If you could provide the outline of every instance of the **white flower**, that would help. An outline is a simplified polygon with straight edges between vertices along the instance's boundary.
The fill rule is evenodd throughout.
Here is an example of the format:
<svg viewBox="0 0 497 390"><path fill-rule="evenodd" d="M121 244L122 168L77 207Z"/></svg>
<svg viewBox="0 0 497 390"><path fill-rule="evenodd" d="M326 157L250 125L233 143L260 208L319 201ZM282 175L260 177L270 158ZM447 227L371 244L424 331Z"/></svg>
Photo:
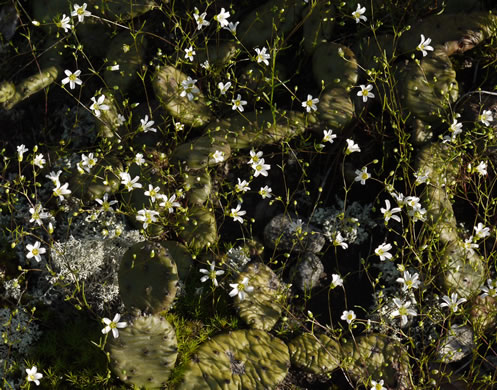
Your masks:
<svg viewBox="0 0 497 390"><path fill-rule="evenodd" d="M490 236L490 229L489 227L485 227L481 222L476 226L474 227L475 233L475 238L478 239L485 238L489 236Z"/></svg>
<svg viewBox="0 0 497 390"><path fill-rule="evenodd" d="M180 205L176 200L176 194L174 194L170 197L169 198L164 194L163 193L160 197L164 201L159 204L161 207L167 208L169 213L173 213L174 211L174 207L180 207Z"/></svg>
<svg viewBox="0 0 497 390"><path fill-rule="evenodd" d="M181 97L185 97L185 95L190 102L194 99L194 95L200 93L200 90L196 87L195 83L198 81L196 79L192 79L189 75L187 79L182 81L181 84L181 91L180 95Z"/></svg>
<svg viewBox="0 0 497 390"><path fill-rule="evenodd" d="M372 386L370 390L388 390L382 385L384 384L384 380L380 380L379 382L374 381L376 380L371 380L371 384Z"/></svg>
<svg viewBox="0 0 497 390"><path fill-rule="evenodd" d="M269 164L265 164L265 162L264 158L261 158L260 160L253 164L252 163L252 167L254 170L254 176L256 177L260 175L267 176L268 176L268 170L270 169L270 165Z"/></svg>
<svg viewBox="0 0 497 390"><path fill-rule="evenodd" d="M126 119L122 114L118 114L116 122L118 126L122 126L126 121Z"/></svg>
<svg viewBox="0 0 497 390"><path fill-rule="evenodd" d="M120 67L120 65L119 64L115 64L113 65L106 68L106 69L110 71L119 71Z"/></svg>
<svg viewBox="0 0 497 390"><path fill-rule="evenodd" d="M86 10L87 6L87 4L85 3L81 6L77 5L79 4L74 4L74 11L70 12L72 17L77 16L79 22L83 22L85 17L91 16L91 12L90 12Z"/></svg>
<svg viewBox="0 0 497 390"><path fill-rule="evenodd" d="M228 81L225 85L223 82L219 82L218 85L219 90L220 88L220 92L223 96L226 93L231 86L231 82Z"/></svg>
<svg viewBox="0 0 497 390"><path fill-rule="evenodd" d="M180 122L175 122L175 130L178 131L182 131L184 128L184 124L183 124Z"/></svg>
<svg viewBox="0 0 497 390"><path fill-rule="evenodd" d="M484 124L487 126L490 126L490 122L494 121L493 120L492 110L484 110L479 116L479 120Z"/></svg>
<svg viewBox="0 0 497 390"><path fill-rule="evenodd" d="M188 60L193 61L193 57L196 53L193 49L193 48L191 45L189 48L185 50L185 59L190 59Z"/></svg>
<svg viewBox="0 0 497 390"><path fill-rule="evenodd" d="M141 153L137 153L133 161L139 166L140 166L145 163L145 159L143 158L143 154Z"/></svg>
<svg viewBox="0 0 497 390"><path fill-rule="evenodd" d="M27 149L24 144L20 144L22 145L17 146L18 160L19 162L23 160L23 157L24 153L28 151L28 147Z"/></svg>
<svg viewBox="0 0 497 390"><path fill-rule="evenodd" d="M242 216L246 214L246 211L242 210L240 210L241 206L241 204L239 203L236 208L232 208L230 213L230 217L232 217L234 221L236 221L240 223L243 223L243 219Z"/></svg>
<svg viewBox="0 0 497 390"><path fill-rule="evenodd" d="M210 69L210 65L208 60L205 60L204 62L200 64L201 67L207 70L208 69Z"/></svg>
<svg viewBox="0 0 497 390"><path fill-rule="evenodd" d="M357 96L362 96L363 102L367 102L368 98L373 98L376 96L371 92L370 92L373 88L374 87L370 84L366 85L368 86L362 85L360 85L361 91L357 92Z"/></svg>
<svg viewBox="0 0 497 390"><path fill-rule="evenodd" d="M272 189L268 186L267 185L265 186L260 188L259 192L257 192L261 195L262 199L271 198L272 196L271 191L272 193Z"/></svg>
<svg viewBox="0 0 497 390"><path fill-rule="evenodd" d="M431 38L425 38L423 34L420 35L421 39L421 40L418 46L417 45L417 50L418 50L422 51L423 57L427 55L428 54L427 51L432 51L434 50L432 46L428 46L431 42Z"/></svg>
<svg viewBox="0 0 497 390"><path fill-rule="evenodd" d="M458 309L458 305L463 303L466 302L466 298L458 298L458 294L454 292L454 293L451 294L450 298L446 295L441 298L444 302L439 305L442 307L448 307L452 312L456 312Z"/></svg>
<svg viewBox="0 0 497 390"><path fill-rule="evenodd" d="M253 165L258 163L260 158L263 156L263 152L261 151L255 152L254 148L250 150L250 155L251 157L249 161L248 162L249 165Z"/></svg>
<svg viewBox="0 0 497 390"><path fill-rule="evenodd" d="M487 175L487 162L481 161L475 169L481 177Z"/></svg>
<svg viewBox="0 0 497 390"><path fill-rule="evenodd" d="M197 8L195 8L194 18L195 18L197 25L197 30L201 30L204 26L209 26L210 24L210 22L206 20L206 16L207 14L208 13L204 12L201 14L199 14L199 12Z"/></svg>
<svg viewBox="0 0 497 390"><path fill-rule="evenodd" d="M420 207L418 208L413 208L408 211L408 215L413 218L413 222L421 221L425 221L426 217L426 209Z"/></svg>
<svg viewBox="0 0 497 390"><path fill-rule="evenodd" d="M391 192L392 197L395 198L396 202L397 202L398 206L403 207L406 203L406 199L405 199L403 194L401 193Z"/></svg>
<svg viewBox="0 0 497 390"><path fill-rule="evenodd" d="M202 276L200 280L202 283L208 280L209 279L211 279L213 284L217 287L219 285L217 280L216 277L225 273L225 271L223 270L219 270L215 271L215 262L211 263L209 263L210 267L210 270L204 269L199 269L200 272L204 274L204 276Z"/></svg>
<svg viewBox="0 0 497 390"><path fill-rule="evenodd" d="M233 107L232 105L232 110L237 110L237 109L241 112L245 111L243 106L247 104L247 101L243 100L241 100L241 95L239 94L237 94L237 98L236 99L232 99Z"/></svg>
<svg viewBox="0 0 497 390"><path fill-rule="evenodd" d="M478 248L478 244L474 243L473 242L473 236L470 237L464 241L465 242L461 244L463 248L467 251Z"/></svg>
<svg viewBox="0 0 497 390"><path fill-rule="evenodd" d="M89 153L88 157L84 154L82 154L81 159L82 157L81 163L80 163L84 170L89 173L92 167L93 168L95 166L98 160L95 157L94 159L93 153Z"/></svg>
<svg viewBox="0 0 497 390"><path fill-rule="evenodd" d="M318 110L316 105L319 101L319 99L317 98L313 98L312 95L308 94L307 99L306 101L302 102L302 107L306 109L307 113L311 113L309 112L314 111Z"/></svg>
<svg viewBox="0 0 497 390"><path fill-rule="evenodd" d="M453 119L453 123L450 125L449 130L452 134L452 138L456 137L458 134L462 133L462 127L463 125L456 120L458 119Z"/></svg>
<svg viewBox="0 0 497 390"><path fill-rule="evenodd" d="M420 282L418 279L419 277L418 273L411 275L408 270L403 272L403 277L401 278L397 278L396 281L403 284L402 289L404 291L411 289L419 288Z"/></svg>
<svg viewBox="0 0 497 390"><path fill-rule="evenodd" d="M415 179L416 177L415 184L415 185L419 185L421 184L428 183L429 181L429 174L424 171L418 170L420 171L414 172Z"/></svg>
<svg viewBox="0 0 497 390"><path fill-rule="evenodd" d="M136 176L133 180L131 177L129 173L125 172L121 172L120 174L121 182L130 193L134 188L142 188L142 184L138 183L139 177L140 176Z"/></svg>
<svg viewBox="0 0 497 390"><path fill-rule="evenodd" d="M367 17L363 15L367 9L364 7L361 8L360 4L358 2L356 11L353 12L352 15L356 22L357 23L361 22L360 21L360 20L367 21Z"/></svg>
<svg viewBox="0 0 497 390"><path fill-rule="evenodd" d="M332 274L332 281L330 285L330 288L333 289L339 286L343 286L343 279L337 274Z"/></svg>
<svg viewBox="0 0 497 390"><path fill-rule="evenodd" d="M107 318L103 318L101 321L107 325L102 329L102 334L106 334L111 331L112 331L113 337L116 338L120 335L118 329L121 329L127 327L127 323L125 322L119 322L120 318L121 317L119 313L116 313L112 321L111 320Z"/></svg>
<svg viewBox="0 0 497 390"><path fill-rule="evenodd" d="M152 132L156 132L157 131L156 129L151 126L153 126L155 122L151 120L149 122L148 114L147 116L146 114L144 119L140 119L141 125L140 127L142 131L146 133L150 131Z"/></svg>
<svg viewBox="0 0 497 390"><path fill-rule="evenodd" d="M53 189L53 195L60 198L58 199L61 201L63 200L65 195L68 195L72 192L68 188L69 183L65 183L64 185L60 186L61 185L55 186L57 187Z"/></svg>
<svg viewBox="0 0 497 390"><path fill-rule="evenodd" d="M138 221L143 222L143 229L147 229L148 225L157 221L157 218L156 218L159 214L159 212L152 210L144 209L142 209L137 212L136 219Z"/></svg>
<svg viewBox="0 0 497 390"><path fill-rule="evenodd" d="M63 85L69 83L70 90L71 89L75 89L76 84L81 85L82 81L77 77L81 74L81 70L76 70L74 73L67 69L63 72L68 76L61 81Z"/></svg>
<svg viewBox="0 0 497 390"><path fill-rule="evenodd" d="M148 190L144 192L144 195L149 197L152 199L150 199L152 203L155 202L156 198L157 197L159 196L160 188L158 186L154 188L153 185L149 184L148 186L149 188Z"/></svg>
<svg viewBox="0 0 497 390"><path fill-rule="evenodd" d="M497 282L496 280L488 279L487 282L487 286L482 287L482 291L483 291L482 297L491 296L489 297L497 298Z"/></svg>
<svg viewBox="0 0 497 390"><path fill-rule="evenodd" d="M95 199L95 200L101 207L102 211L106 212L111 211L113 211L112 206L119 203L118 202L117 200L108 201L108 193L105 193L103 197L103 199Z"/></svg>
<svg viewBox="0 0 497 390"><path fill-rule="evenodd" d="M343 250L348 248L348 244L345 241L340 231L337 231L333 239L333 245L336 246L341 246Z"/></svg>
<svg viewBox="0 0 497 390"><path fill-rule="evenodd" d="M241 181L239 177L238 180L238 184L235 185L235 191L238 192L245 192L251 189L250 188L248 182L245 180Z"/></svg>
<svg viewBox="0 0 497 390"><path fill-rule="evenodd" d="M270 54L266 53L266 47L261 48L263 49L256 48L253 50L255 50L257 54L256 59L258 64L259 63L263 62L266 64L264 65L269 65Z"/></svg>
<svg viewBox="0 0 497 390"><path fill-rule="evenodd" d="M348 139L346 140L347 144L346 155L350 154L354 152L361 152L361 150L359 146L352 140L351 139Z"/></svg>
<svg viewBox="0 0 497 390"><path fill-rule="evenodd" d="M405 204L406 204L414 210L418 210L421 209L420 198L415 196L409 196L405 198Z"/></svg>
<svg viewBox="0 0 497 390"><path fill-rule="evenodd" d="M214 18L220 25L222 27L228 26L228 19L230 15L229 12L225 11L225 9L223 8L221 8L221 12L215 16L214 17Z"/></svg>
<svg viewBox="0 0 497 390"><path fill-rule="evenodd" d="M244 300L245 296L246 296L246 292L251 293L254 289L254 287L248 285L248 277L244 277L244 278L241 283L239 283L229 284L229 285L232 289L232 290L229 294L230 298L238 295L239 300Z"/></svg>
<svg viewBox="0 0 497 390"><path fill-rule="evenodd" d="M39 204L36 204L35 206L29 209L30 215L31 213L31 218L29 222L32 223L34 222L40 226L42 225L42 219L46 219L51 215L43 211L43 207Z"/></svg>
<svg viewBox="0 0 497 390"><path fill-rule="evenodd" d="M332 130L323 130L324 135L323 138L322 142L329 142L331 145L334 141L334 140L337 136L335 133L334 135Z"/></svg>
<svg viewBox="0 0 497 390"><path fill-rule="evenodd" d="M392 312L390 316L393 318L400 316L401 318L401 326L405 326L407 324L408 320L408 315L415 316L417 315L417 313L414 309L408 309L412 302L410 301L403 302L399 299L394 297L393 301L394 303L397 307L397 309Z"/></svg>
<svg viewBox="0 0 497 390"><path fill-rule="evenodd" d="M60 21L56 23L56 26L63 29L66 34L69 29L72 29L72 25L70 23L71 20L68 15L67 17L65 14L63 14Z"/></svg>
<svg viewBox="0 0 497 390"><path fill-rule="evenodd" d="M43 154L39 153L41 154L37 154L33 160L33 164L39 167L39 168L43 168L46 161L44 158Z"/></svg>
<svg viewBox="0 0 497 390"><path fill-rule="evenodd" d="M60 169L57 173L53 172L53 171L49 173L49 174L44 177L46 177L52 181L52 182L55 186L59 186L59 177L62 172Z"/></svg>
<svg viewBox="0 0 497 390"><path fill-rule="evenodd" d="M101 112L99 111L104 111L109 110L109 106L104 104L103 104L105 100L105 94L104 96L103 94L99 96L97 100L93 96L91 99L93 103L90 107L90 109L95 112L94 113L96 117L100 117Z"/></svg>
<svg viewBox="0 0 497 390"><path fill-rule="evenodd" d="M225 157L224 152L217 150L212 154L212 157L216 163L220 163L220 162L224 161Z"/></svg>
<svg viewBox="0 0 497 390"><path fill-rule="evenodd" d="M383 261L386 259L390 259L392 258L392 254L388 252L392 249L392 248L391 244L387 243L384 243L380 245L375 249L375 254L380 257L380 260Z"/></svg>
<svg viewBox="0 0 497 390"><path fill-rule="evenodd" d="M29 382L33 382L37 385L35 386L39 386L40 382L40 380L43 376L43 374L37 372L37 368L38 367L34 366L30 369L26 368L25 370L27 374L27 381Z"/></svg>
<svg viewBox="0 0 497 390"><path fill-rule="evenodd" d="M355 172L356 176L354 180L356 181L360 181L361 185L365 185L366 180L370 178L371 176L372 175L367 172L367 167L365 166L360 170L356 170Z"/></svg>
<svg viewBox="0 0 497 390"><path fill-rule="evenodd" d="M41 248L41 243L37 240L34 245L28 244L26 246L26 250L27 248L28 252L26 256L29 259L33 258L38 262L42 261L41 260L41 255L45 253L46 253L46 249L42 247Z"/></svg>
<svg viewBox="0 0 497 390"><path fill-rule="evenodd" d="M350 324L356 319L356 316L353 310L348 310L350 311L344 310L342 315L341 318L343 320Z"/></svg>
<svg viewBox="0 0 497 390"><path fill-rule="evenodd" d="M235 23L229 22L227 26L223 27L223 29L230 31L232 34L236 34L236 30L238 25L240 22L238 21Z"/></svg>
<svg viewBox="0 0 497 390"><path fill-rule="evenodd" d="M391 219L398 221L396 222L401 222L401 220L399 216L393 214L398 213L402 210L398 207L391 209L391 205L389 200L387 198L385 201L386 208L380 208L380 210L383 215L386 224Z"/></svg>

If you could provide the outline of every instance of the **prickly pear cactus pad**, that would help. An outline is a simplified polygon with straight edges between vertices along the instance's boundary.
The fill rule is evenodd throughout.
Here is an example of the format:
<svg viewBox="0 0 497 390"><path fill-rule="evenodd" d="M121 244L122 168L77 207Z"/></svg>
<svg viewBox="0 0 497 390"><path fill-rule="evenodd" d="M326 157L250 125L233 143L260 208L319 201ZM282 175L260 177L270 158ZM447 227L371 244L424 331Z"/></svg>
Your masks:
<svg viewBox="0 0 497 390"><path fill-rule="evenodd" d="M410 62L407 66L398 68L399 72L397 78L399 82L399 91L400 97L405 106L414 117L426 122L431 123L439 121L439 114L443 114L454 103L458 97L458 83L456 79L456 73L446 52L443 48L438 47L432 53L421 60L419 67L415 62Z"/></svg>
<svg viewBox="0 0 497 390"><path fill-rule="evenodd" d="M231 148L229 143L224 138L218 137L202 136L190 142L178 146L174 151L172 157L173 160L186 165L190 168L195 169L203 168L219 164L221 162L214 158L214 154L218 152L222 153L222 161L226 160L231 155Z"/></svg>
<svg viewBox="0 0 497 390"><path fill-rule="evenodd" d="M395 340L382 334L368 334L370 335L359 336L354 340L350 340L345 344L341 343L343 358L340 367L352 376L357 382L361 382L365 384L369 384L369 378L380 378L384 379L385 385L394 388L406 388L409 358L406 350L402 344Z"/></svg>
<svg viewBox="0 0 497 390"><path fill-rule="evenodd" d="M495 34L497 23L497 16L490 13L479 12L470 14L464 13L433 15L426 18L420 23L416 22L411 24L412 28L404 34L399 40L399 44L401 51L414 51L419 42L420 33L432 39L431 45L443 45L449 55L456 53L463 53Z"/></svg>
<svg viewBox="0 0 497 390"><path fill-rule="evenodd" d="M184 378L177 388L183 390L216 390L220 389L229 390L244 389L248 390L259 389L273 389L284 379L290 366L290 361L288 348L283 341L260 330L239 330L218 335L201 345L186 368Z"/></svg>
<svg viewBox="0 0 497 390"><path fill-rule="evenodd" d="M164 387L175 364L178 352L175 330L168 321L161 316L138 316L125 328L120 330L118 338L110 340L108 346L113 371L123 382L140 388L151 389L159 389Z"/></svg>
<svg viewBox="0 0 497 390"><path fill-rule="evenodd" d="M183 123L195 127L207 125L211 118L211 114L206 104L205 97L195 84L191 77L188 76L179 70L171 66L164 66L158 70L153 80L153 85L156 96L161 102L166 110L175 118Z"/></svg>
<svg viewBox="0 0 497 390"><path fill-rule="evenodd" d="M326 90L321 94L318 106L319 118L329 127L338 131L342 131L344 127L348 125L352 120L354 116L354 106L347 90L340 88L331 88Z"/></svg>
<svg viewBox="0 0 497 390"><path fill-rule="evenodd" d="M345 46L333 43L327 43L319 46L315 51L312 59L313 75L316 82L319 86L323 81L326 88L338 88L349 89L357 84L358 76L358 65L354 54L351 49Z"/></svg>
<svg viewBox="0 0 497 390"><path fill-rule="evenodd" d="M324 374L329 373L334 370L340 365L341 357L341 352L339 343L324 334L318 335L314 335L310 333L304 333L291 340L288 344L292 364L307 371L317 374Z"/></svg>
<svg viewBox="0 0 497 390"><path fill-rule="evenodd" d="M238 296L235 297L235 304L238 309L240 317L251 327L268 331L272 329L280 317L282 304L281 300L282 288L280 280L274 272L267 266L261 263L254 262L248 265L244 271L237 278L236 283L241 283L245 277L249 277L249 285L255 288L253 291L246 295L244 299L240 300Z"/></svg>
<svg viewBox="0 0 497 390"><path fill-rule="evenodd" d="M134 245L125 253L121 262L118 275L120 295L124 303L129 310L136 309L153 313L157 313L169 308L176 295L178 278L176 264L165 248L157 244L146 241Z"/></svg>
<svg viewBox="0 0 497 390"><path fill-rule="evenodd" d="M210 246L216 242L218 238L217 231L217 226L215 217L211 209L204 207L194 206L189 209L189 214L183 218L180 222L182 229L179 234L189 248L196 250L200 250Z"/></svg>

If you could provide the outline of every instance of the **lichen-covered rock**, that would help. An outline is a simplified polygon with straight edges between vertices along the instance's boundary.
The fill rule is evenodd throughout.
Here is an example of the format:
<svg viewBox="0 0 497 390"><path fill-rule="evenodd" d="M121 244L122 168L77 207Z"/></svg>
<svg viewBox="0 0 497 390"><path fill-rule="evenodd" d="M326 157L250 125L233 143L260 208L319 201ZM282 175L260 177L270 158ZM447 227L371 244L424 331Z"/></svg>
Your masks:
<svg viewBox="0 0 497 390"><path fill-rule="evenodd" d="M280 214L275 217L268 223L264 229L264 239L267 246L272 249L276 248L280 250L289 251L306 251L316 253L322 249L325 243L325 239L321 234L319 229L304 223L300 220L285 214Z"/></svg>
<svg viewBox="0 0 497 390"><path fill-rule="evenodd" d="M110 365L115 374L125 383L147 389L160 389L164 387L175 364L178 351L175 330L168 321L159 316L141 316L134 319L133 322L119 332L119 337L109 341L108 348L110 355Z"/></svg>
<svg viewBox="0 0 497 390"><path fill-rule="evenodd" d="M255 262L248 265L244 271L239 274L236 283L241 283L244 278L249 278L248 285L254 288L252 292L246 294L244 299L240 300L238 296L235 297L235 305L238 309L240 317L250 326L255 329L270 331L280 318L282 307L282 285L277 275L267 266L261 263Z"/></svg>
<svg viewBox="0 0 497 390"><path fill-rule="evenodd" d="M212 116L206 103L206 99L200 90L196 87L198 92L193 93L193 87L185 89L183 82L187 82L188 76L179 70L171 66L164 66L157 71L152 82L155 93L157 97L161 102L163 106L171 115L182 123L194 127L203 126L210 122ZM191 92L194 99L189 101L188 96L181 96L182 92Z"/></svg>
<svg viewBox="0 0 497 390"><path fill-rule="evenodd" d="M304 5L304 1L292 0L271 0L255 9L242 19L237 30L237 36L241 41L245 47L252 48L265 46L267 42L271 42L277 36L281 39L295 26L300 19L300 14Z"/></svg>
<svg viewBox="0 0 497 390"><path fill-rule="evenodd" d="M370 334L357 337L353 340L347 342L341 341L342 353L343 357L340 366L358 382L368 385L371 378L384 379L385 386L398 389L407 389L411 388L408 381L409 359L408 353L402 344L395 340L382 334Z"/></svg>
<svg viewBox="0 0 497 390"><path fill-rule="evenodd" d="M58 77L60 70L57 66L50 66L50 67L42 69L37 73L23 80L17 85L15 87L15 93L7 100L2 103L3 109L9 110L22 101L52 84Z"/></svg>
<svg viewBox="0 0 497 390"><path fill-rule="evenodd" d="M324 266L319 257L313 253L309 252L306 252L301 255L300 261L293 267L292 274L296 275L292 279L294 285L302 291L306 292L319 285L319 281L324 272Z"/></svg>
<svg viewBox="0 0 497 390"><path fill-rule="evenodd" d="M324 334L316 335L309 333L303 333L290 341L288 345L291 361L297 367L315 374L327 374L339 367L342 355L339 343Z"/></svg>
<svg viewBox="0 0 497 390"><path fill-rule="evenodd" d="M216 165L230 157L231 153L231 148L229 143L223 137L219 136L212 137L208 135L205 135L180 145L174 149L171 157L172 161L179 162L188 166L189 168L196 169L204 168L208 166ZM216 152L222 153L222 161L218 162L215 157Z"/></svg>
<svg viewBox="0 0 497 390"><path fill-rule="evenodd" d="M315 80L318 85L324 84L325 88L341 88L348 90L357 84L358 76L358 65L354 53L348 47L334 43L326 43L317 47L313 55L312 61L313 75Z"/></svg>
<svg viewBox="0 0 497 390"><path fill-rule="evenodd" d="M183 215L183 219L179 222L182 229L179 233L180 238L184 240L186 245L193 250L200 250L206 247L209 247L218 240L216 220L212 210L208 208L199 206L193 206L188 209L188 213Z"/></svg>
<svg viewBox="0 0 497 390"><path fill-rule="evenodd" d="M183 390L216 390L220 389L229 390L244 389L248 390L261 389L273 389L283 380L287 373L290 365L288 347L279 339L261 330L239 330L218 335L201 345L187 365L184 378L177 388Z"/></svg>
<svg viewBox="0 0 497 390"><path fill-rule="evenodd" d="M330 128L339 132L340 132L351 122L354 117L354 105L347 91L342 88L329 88L324 90L320 96L319 101L317 105L319 118Z"/></svg>
<svg viewBox="0 0 497 390"><path fill-rule="evenodd" d="M165 248L152 242L145 241L134 245L125 252L120 265L118 274L120 295L126 307L130 310L138 309L152 313L157 313L161 311L169 309L176 295L178 278L177 269L176 264Z"/></svg>

